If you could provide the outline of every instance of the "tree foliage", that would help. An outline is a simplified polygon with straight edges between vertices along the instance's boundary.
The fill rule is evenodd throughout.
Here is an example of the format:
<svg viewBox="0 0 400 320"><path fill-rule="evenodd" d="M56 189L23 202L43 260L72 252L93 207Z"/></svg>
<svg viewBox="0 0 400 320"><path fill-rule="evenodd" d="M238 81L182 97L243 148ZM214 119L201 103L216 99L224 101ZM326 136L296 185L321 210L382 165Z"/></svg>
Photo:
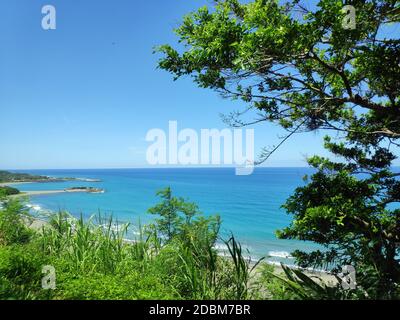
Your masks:
<svg viewBox="0 0 400 320"><path fill-rule="evenodd" d="M6 186L1 187L0 185L0 197L3 196L16 195L20 193L21 192L17 189L12 187Z"/></svg>
<svg viewBox="0 0 400 320"><path fill-rule="evenodd" d="M0 174L0 182L16 182L23 181L21 182L32 181L45 181L50 180L50 178L45 176L27 174L25 173L17 173L6 171L2 171L1 169Z"/></svg>
<svg viewBox="0 0 400 320"><path fill-rule="evenodd" d="M211 245L211 248L215 243L219 234L220 222L221 224L219 215L208 217L204 217L195 203L186 201L182 198L173 196L170 186L157 192L157 195L161 197L162 201L153 207L149 208L148 212L154 215L158 215L153 226L161 237L162 237L161 242L169 242L177 238L181 241L189 243L192 241L199 243L206 241L208 246Z"/></svg>
<svg viewBox="0 0 400 320"><path fill-rule="evenodd" d="M302 266L329 266L339 269L342 264L351 264L356 267L359 283L369 295L383 298L396 296L400 279L399 249L400 237L400 182L392 167L398 151L400 134L400 44L399 35L394 32L400 21L400 8L397 0L354 0L347 3L340 0L320 0L315 6L295 0L284 3L270 0L256 0L242 4L237 0L217 0L213 9L204 7L186 16L176 32L182 46L178 49L166 44L157 49L163 54L158 66L176 77L191 76L198 86L214 90L229 98L239 99L247 105L245 112L255 111L257 115L252 123L267 121L278 123L288 132L287 138L295 133L328 129L331 134L325 138L325 146L335 157L329 158L315 156L308 159L309 164L316 169L306 186L297 189L284 206L294 218L290 226L278 232L279 238L309 240L325 245L327 249L310 253L300 252L293 253ZM348 3L356 8L356 29L348 29L342 24L347 15L342 9ZM232 126L248 125L240 116L243 112L233 112L226 118ZM259 162L265 161L271 153L266 149Z"/></svg>

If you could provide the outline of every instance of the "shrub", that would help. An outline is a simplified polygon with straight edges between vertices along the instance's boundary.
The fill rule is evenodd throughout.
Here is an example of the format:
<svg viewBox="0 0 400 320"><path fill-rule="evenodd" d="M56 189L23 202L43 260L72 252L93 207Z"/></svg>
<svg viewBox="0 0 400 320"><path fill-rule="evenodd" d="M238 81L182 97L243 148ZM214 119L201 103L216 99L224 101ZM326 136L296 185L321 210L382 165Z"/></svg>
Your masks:
<svg viewBox="0 0 400 320"><path fill-rule="evenodd" d="M66 273L58 277L56 293L56 298L61 299L88 300L122 300L167 299L173 299L177 297L172 293L172 289L165 286L157 275L147 274L142 274L131 270L129 274L124 276L118 273L114 275L109 274L95 273L88 275L79 275Z"/></svg>
<svg viewBox="0 0 400 320"><path fill-rule="evenodd" d="M24 208L22 204L17 200L8 199L3 203L4 208L0 210L0 245L21 244L29 242L34 232L26 226L25 221L30 218L29 213Z"/></svg>
<svg viewBox="0 0 400 320"><path fill-rule="evenodd" d="M4 196L15 195L20 193L21 192L17 189L12 187L6 186L2 186L4 187L0 187L0 194L2 194Z"/></svg>
<svg viewBox="0 0 400 320"><path fill-rule="evenodd" d="M24 245L0 246L0 283L1 287L0 294L0 299L27 299L48 298L51 292L43 290L41 286L41 280L43 276L42 271L43 266L48 265L48 260L37 248L33 243L28 245Z"/></svg>

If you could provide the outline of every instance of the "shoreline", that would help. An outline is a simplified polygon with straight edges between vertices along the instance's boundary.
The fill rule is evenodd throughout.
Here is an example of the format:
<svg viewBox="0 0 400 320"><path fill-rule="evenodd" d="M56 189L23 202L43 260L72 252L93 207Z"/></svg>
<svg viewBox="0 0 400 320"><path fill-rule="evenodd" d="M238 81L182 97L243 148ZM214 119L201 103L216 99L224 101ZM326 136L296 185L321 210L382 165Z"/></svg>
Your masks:
<svg viewBox="0 0 400 320"><path fill-rule="evenodd" d="M20 193L15 195L10 196L13 197L18 197L29 196L44 195L55 194L64 193L68 193L68 191L62 190L45 190L41 191L20 191Z"/></svg>
<svg viewBox="0 0 400 320"><path fill-rule="evenodd" d="M15 198L17 197L30 196L47 195L65 193L89 193L93 194L100 193L105 193L103 192L91 192L87 190L84 189L80 190L63 190L59 189L61 190L48 190L28 191L20 191L20 193L15 195L13 195L9 196Z"/></svg>
<svg viewBox="0 0 400 320"><path fill-rule="evenodd" d="M0 182L0 187L9 186L19 185L22 184L43 183L65 182L75 182L73 181L80 182L89 182L94 183L101 182L101 180L100 179L86 178L65 178L47 177L50 179L46 180L38 180L18 181L12 181Z"/></svg>
<svg viewBox="0 0 400 320"><path fill-rule="evenodd" d="M0 183L0 187L10 186L15 185L25 184L36 183L31 181L29 182L2 182Z"/></svg>
<svg viewBox="0 0 400 320"><path fill-rule="evenodd" d="M51 190L41 190L23 191L19 190L20 192L19 194L11 195L11 197L33 196L40 195L44 195L64 193L104 193L104 189L98 189L94 191L91 190L97 188L87 187L80 187L78 188L59 189ZM40 182L31 181L27 181L29 182L2 182L0 183L0 187L15 186L23 184L27 184L38 183ZM90 182L89 178L84 180L75 180L77 181ZM98 181L92 180L96 182Z"/></svg>

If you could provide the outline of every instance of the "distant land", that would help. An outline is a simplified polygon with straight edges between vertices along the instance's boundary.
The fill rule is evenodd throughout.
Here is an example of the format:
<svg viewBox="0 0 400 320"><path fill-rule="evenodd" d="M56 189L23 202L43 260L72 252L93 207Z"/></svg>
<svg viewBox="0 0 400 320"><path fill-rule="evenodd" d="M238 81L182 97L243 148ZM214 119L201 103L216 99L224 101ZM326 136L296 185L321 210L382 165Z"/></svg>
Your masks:
<svg viewBox="0 0 400 320"><path fill-rule="evenodd" d="M97 188L91 187L73 187L62 190L30 191L21 192L18 189L8 186L23 183L30 183L53 182L74 181L97 182L102 181L98 179L81 178L67 177L63 178L46 176L42 175L35 175L24 173L15 173L2 170L4 171L0 171L0 194L8 196L40 195L47 194L59 193L64 192L75 192L98 193L104 193L104 189Z"/></svg>
<svg viewBox="0 0 400 320"><path fill-rule="evenodd" d="M99 182L102 180L96 179L92 179L64 177L58 178L60 177L54 177L39 175L35 175L24 173L16 173L2 170L0 173L0 183L4 184L5 183L13 183L36 182L51 182L72 181L76 181L95 182Z"/></svg>

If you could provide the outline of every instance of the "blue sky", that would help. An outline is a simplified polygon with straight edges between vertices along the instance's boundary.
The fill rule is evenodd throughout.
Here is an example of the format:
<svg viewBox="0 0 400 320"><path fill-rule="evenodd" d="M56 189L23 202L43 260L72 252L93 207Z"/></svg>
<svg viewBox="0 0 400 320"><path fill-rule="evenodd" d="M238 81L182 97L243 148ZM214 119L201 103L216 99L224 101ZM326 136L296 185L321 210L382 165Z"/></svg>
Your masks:
<svg viewBox="0 0 400 320"><path fill-rule="evenodd" d="M0 104L1 114L0 169L68 168L102 168L147 167L145 153L149 143L145 141L146 132L153 128L168 129L168 120L177 120L179 129L225 128L219 114L242 108L242 104L223 99L211 91L197 88L189 78L174 82L171 75L156 68L158 56L152 54L153 47L160 44L177 42L172 29L178 25L183 15L211 1L163 0L134 1L130 0L87 0L83 1L47 0L2 0L0 4L0 36L2 43L0 54ZM322 134L307 134L294 137L269 159L267 166L305 166L305 155L326 154L321 146ZM256 150L276 144L283 133L276 125L264 123L255 127ZM57 12L57 29L46 31L41 28L41 7L47 4L55 5Z"/></svg>

